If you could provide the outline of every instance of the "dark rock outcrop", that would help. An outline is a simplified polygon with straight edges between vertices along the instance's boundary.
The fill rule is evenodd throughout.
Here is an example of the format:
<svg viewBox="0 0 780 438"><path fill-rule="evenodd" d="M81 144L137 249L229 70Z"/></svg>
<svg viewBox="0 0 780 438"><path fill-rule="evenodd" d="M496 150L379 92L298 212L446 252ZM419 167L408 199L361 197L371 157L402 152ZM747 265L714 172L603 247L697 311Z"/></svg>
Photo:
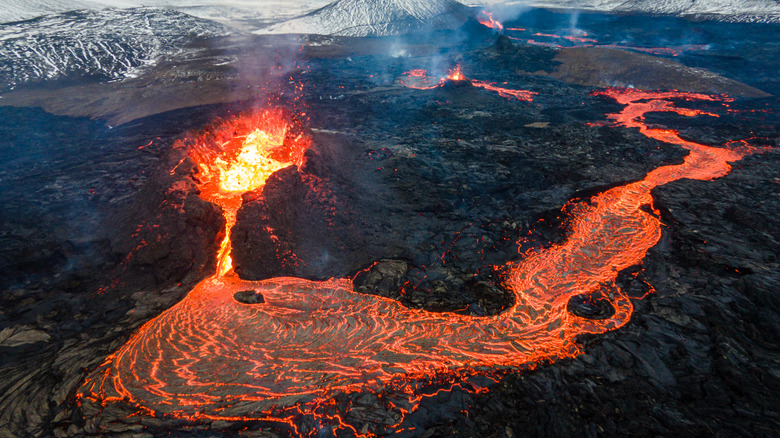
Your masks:
<svg viewBox="0 0 780 438"><path fill-rule="evenodd" d="M399 260L382 260L359 272L353 279L353 284L356 291L364 293L399 299L402 282L408 271L408 265L405 261Z"/></svg>
<svg viewBox="0 0 780 438"><path fill-rule="evenodd" d="M121 276L137 286L168 285L203 277L214 269L214 258L219 246L220 236L224 235L224 219L220 208L201 199L193 178L198 168L185 154L184 150L174 150L162 167L138 195L133 205L123 214L114 219L116 232L112 236L111 247L118 254L127 254Z"/></svg>
<svg viewBox="0 0 780 438"><path fill-rule="evenodd" d="M599 87L633 87L641 89L656 90L660 89L751 97L767 97L767 93L742 83L703 69L692 68L668 59L617 49L601 47L562 48L554 59L561 64L550 75L555 78L569 83Z"/></svg>
<svg viewBox="0 0 780 438"><path fill-rule="evenodd" d="M234 293L234 298L238 301L245 304L261 304L266 302L263 296L259 291L253 290L246 290Z"/></svg>

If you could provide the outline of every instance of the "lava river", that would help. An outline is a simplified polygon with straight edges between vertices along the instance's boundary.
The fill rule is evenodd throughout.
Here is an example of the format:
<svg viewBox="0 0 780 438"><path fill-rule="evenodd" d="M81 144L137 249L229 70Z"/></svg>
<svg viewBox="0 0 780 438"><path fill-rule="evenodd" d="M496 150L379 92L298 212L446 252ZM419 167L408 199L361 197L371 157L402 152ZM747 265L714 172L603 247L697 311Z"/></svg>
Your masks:
<svg viewBox="0 0 780 438"><path fill-rule="evenodd" d="M682 139L675 131L649 127L643 123L644 113L671 112L685 116L712 115L701 111L675 107L673 100L723 101L727 98L679 92L658 93L619 89L599 91L626 106L620 113L608 115L616 124L639 129L646 136L683 147L689 151L684 163L657 168L640 181L613 188L571 208L571 227L565 242L527 255L522 261L509 264L505 286L515 295L515 304L497 316L477 317L410 309L391 299L354 292L348 279L313 281L296 278L276 278L263 281L242 281L230 268L228 238L221 250L218 273L198 284L184 300L140 328L133 337L89 376L79 392L80 399L101 403L128 403L151 415L195 419L259 419L283 421L275 408L297 406L298 412L308 412L306 407L344 392L377 391L390 381L414 381L438 373L483 373L490 369L521 366L578 354L574 336L584 333L602 333L627 323L633 310L630 299L615 287L609 297L617 312L607 319L589 320L567 313L567 302L573 295L586 294L614 284L618 272L640 262L661 236L661 222L652 212L651 189L682 178L707 180L727 175L730 163L758 150L747 147L710 147ZM202 197L223 206L230 227L244 191L258 189L274 170L299 162L310 141L289 116L270 110L242 122L242 128L222 125L213 128L207 148L196 139L189 141L190 155L199 165ZM234 293L249 290L261 292L265 303L244 305L233 298Z"/></svg>

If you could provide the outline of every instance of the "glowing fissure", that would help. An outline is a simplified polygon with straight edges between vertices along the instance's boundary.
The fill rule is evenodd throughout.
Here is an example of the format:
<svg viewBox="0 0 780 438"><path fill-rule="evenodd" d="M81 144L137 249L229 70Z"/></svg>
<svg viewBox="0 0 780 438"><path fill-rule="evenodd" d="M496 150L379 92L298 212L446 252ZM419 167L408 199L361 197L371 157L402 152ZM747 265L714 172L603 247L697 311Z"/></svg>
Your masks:
<svg viewBox="0 0 780 438"><path fill-rule="evenodd" d="M591 321L566 312L566 305L571 296L596 291L613 284L619 271L639 263L662 235L659 218L641 207L652 204L651 189L682 178L707 180L728 174L732 162L755 150L710 147L682 139L675 131L647 127L642 118L648 112L672 112L690 117L709 113L675 107L669 99L723 101L728 99L689 93L657 93L612 88L598 93L615 99L626 107L609 118L621 126L638 128L647 137L682 146L690 152L682 164L659 167L640 181L617 187L570 207L571 229L565 242L528 254L522 261L509 264L505 285L515 296L514 306L497 316L477 317L410 309L391 299L355 293L348 278L318 282L295 278L276 278L263 281L243 281L227 268L198 284L183 301L141 327L135 335L86 380L79 396L99 403L128 402L146 413L192 419L259 419L291 422L278 408L295 407L297 413L307 413L339 392L378 391L390 381L399 392L405 391L398 379L406 382L410 404L419 399L414 393L414 382L436 373L484 373L484 367L515 367L578 354L574 338L581 333L602 333L626 324L633 310L631 300L615 287L607 297L617 310L612 318ZM228 216L240 202L240 191L226 191L234 184L224 182L237 164L242 157L250 137L229 139L218 155L203 144L221 144L223 135L236 131L235 125L256 123L286 127L273 112L266 112L257 120L239 120L189 144L191 155L201 167L202 197L222 205ZM269 132L266 125L244 131L270 133L268 144L279 163L298 163L309 139ZM250 289L263 293L265 304L249 305L234 301L233 293ZM239 190L262 185L265 179L241 176ZM246 158L246 164L266 163L265 159ZM329 419L341 424L340 416Z"/></svg>
<svg viewBox="0 0 780 438"><path fill-rule="evenodd" d="M473 86L481 88L498 93L501 97L513 97L519 100L526 101L531 101L537 93L525 90L517 90L499 87L493 83L477 80L467 78L462 72L460 65L458 65L454 68L450 69L447 76L438 79L429 75L427 70L423 69L417 69L405 72L399 80L402 85L408 88L427 90L433 89L445 86L449 82L463 82L467 81Z"/></svg>

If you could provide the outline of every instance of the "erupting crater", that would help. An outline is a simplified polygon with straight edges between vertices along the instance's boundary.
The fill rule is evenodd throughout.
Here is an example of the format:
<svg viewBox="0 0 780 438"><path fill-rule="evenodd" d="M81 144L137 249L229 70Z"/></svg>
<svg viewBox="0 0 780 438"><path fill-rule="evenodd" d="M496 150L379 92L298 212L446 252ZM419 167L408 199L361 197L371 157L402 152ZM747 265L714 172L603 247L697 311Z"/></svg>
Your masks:
<svg viewBox="0 0 780 438"><path fill-rule="evenodd" d="M648 112L669 112L690 116L715 114L677 107L672 100L726 102L727 98L679 92L660 93L610 88L599 93L626 105L622 112L608 116L619 125L638 129L646 136L683 147L690 152L683 163L656 168L642 180L607 190L589 201L571 204L570 230L564 242L525 255L522 261L509 263L505 285L514 295L514 304L499 316L479 317L410 309L389 298L355 292L349 279L312 281L296 278L277 278L261 281L243 281L231 270L229 234L243 192L260 189L271 172L300 162L311 140L292 115L280 110L269 110L223 122L177 143L177 147L186 147L199 167L201 197L222 206L228 224L216 274L200 282L184 300L141 327L132 338L90 375L78 393L82 403L103 406L112 403L129 404L143 414L188 419L261 420L296 425L295 415L312 415L337 428L356 430L339 416L322 410L339 393L379 391L388 386L410 401L402 414L414 409L422 383L434 375L458 376L490 373L494 369L522 367L579 353L575 338L582 333L601 333L620 327L630 319L633 307L629 298L614 285L618 272L639 263L661 237L661 222L652 209L651 189L682 178L707 180L727 175L730 163L759 150L751 147L711 147L682 139L675 131L648 127L642 119ZM589 319L567 311L572 296L597 295L608 284L612 293L591 300L600 308L606 299L613 308ZM235 295L256 300L251 304L235 300ZM299 433L316 435L316 431L294 429Z"/></svg>

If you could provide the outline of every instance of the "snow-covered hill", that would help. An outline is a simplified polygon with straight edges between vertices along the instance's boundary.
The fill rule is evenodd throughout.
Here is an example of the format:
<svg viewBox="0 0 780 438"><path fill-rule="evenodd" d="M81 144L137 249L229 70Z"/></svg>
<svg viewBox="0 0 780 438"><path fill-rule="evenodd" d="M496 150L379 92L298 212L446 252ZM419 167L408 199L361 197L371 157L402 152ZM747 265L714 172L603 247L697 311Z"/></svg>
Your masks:
<svg viewBox="0 0 780 438"><path fill-rule="evenodd" d="M196 38L227 34L228 30L221 25L174 11L149 8L113 9L95 11L76 11L46 16L26 21L0 25L0 89L14 88L20 84L53 79L80 79L86 77L104 80L117 79L135 74L139 69L182 51L188 42Z"/></svg>
<svg viewBox="0 0 780 438"><path fill-rule="evenodd" d="M0 23L23 20L49 14L54 14L69 11L83 9L95 9L101 7L99 4L88 0L0 0Z"/></svg>
<svg viewBox="0 0 780 438"><path fill-rule="evenodd" d="M333 0L165 0L0 0L0 23L30 19L45 15L83 9L98 10L109 8L125 8L156 7L174 10L198 17L217 21L238 27L245 27L255 25L263 25L296 17L322 7Z"/></svg>
<svg viewBox="0 0 780 438"><path fill-rule="evenodd" d="M0 23L30 19L44 15L82 9L98 10L108 8L156 7L174 10L205 19L213 20L246 30L252 30L296 17L301 17L287 23L274 26L266 31L317 33L327 33L332 29L340 31L354 24L366 35L392 31L393 25L383 25L390 9L402 10L411 17L427 19L450 7L461 8L455 0L364 0L338 1L330 5L328 0L77 0L0 0ZM780 22L780 0L501 0L460 0L464 5L481 7L499 4L591 11L648 13L689 16L700 16L730 21L747 21ZM323 20L313 16L321 10ZM345 26L341 27L336 23L342 19ZM344 34L362 34L344 30ZM333 11L329 16L324 15L327 10ZM303 14L311 14L307 19Z"/></svg>
<svg viewBox="0 0 780 438"><path fill-rule="evenodd" d="M470 13L470 9L456 0L338 0L308 14L261 30L256 33L300 33L347 36L375 36L394 35L439 29L456 27L464 23Z"/></svg>
<svg viewBox="0 0 780 438"><path fill-rule="evenodd" d="M744 22L780 22L780 1L776 0L537 0L509 1L505 2L485 0L474 0L464 2L476 6L494 5L500 3L561 9L574 9L587 11L643 13L709 18L727 21Z"/></svg>

